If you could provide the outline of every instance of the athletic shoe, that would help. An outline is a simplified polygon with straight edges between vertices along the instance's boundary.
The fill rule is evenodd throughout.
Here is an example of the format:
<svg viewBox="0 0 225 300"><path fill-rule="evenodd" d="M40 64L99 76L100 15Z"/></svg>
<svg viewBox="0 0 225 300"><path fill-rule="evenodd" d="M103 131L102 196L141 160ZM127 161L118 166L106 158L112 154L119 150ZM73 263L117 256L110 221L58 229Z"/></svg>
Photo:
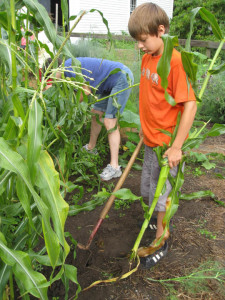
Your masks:
<svg viewBox="0 0 225 300"><path fill-rule="evenodd" d="M82 149L91 154L98 155L98 152L96 148L92 149L88 149L88 144L87 144L83 146Z"/></svg>
<svg viewBox="0 0 225 300"><path fill-rule="evenodd" d="M149 269L156 265L167 253L168 251L168 244L166 240L165 243L161 248L157 250L152 254L145 257L140 257L141 268L145 269Z"/></svg>
<svg viewBox="0 0 225 300"><path fill-rule="evenodd" d="M146 229L146 230L151 231L156 231L157 229L157 217L152 217L150 220L150 221L147 228ZM138 221L138 227L141 228L143 224L144 221ZM171 234L173 231L173 227L171 223L169 225L169 230Z"/></svg>
<svg viewBox="0 0 225 300"><path fill-rule="evenodd" d="M106 168L105 167L100 175L101 179L105 181L111 180L111 179L120 177L122 174L121 168L119 165L118 169L117 169L113 167L109 164L108 164Z"/></svg>

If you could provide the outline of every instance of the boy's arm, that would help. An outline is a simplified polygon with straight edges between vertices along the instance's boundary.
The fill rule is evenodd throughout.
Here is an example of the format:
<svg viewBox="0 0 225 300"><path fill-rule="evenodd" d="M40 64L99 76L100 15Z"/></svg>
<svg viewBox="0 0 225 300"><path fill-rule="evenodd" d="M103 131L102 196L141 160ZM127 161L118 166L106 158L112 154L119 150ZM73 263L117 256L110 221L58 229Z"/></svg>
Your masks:
<svg viewBox="0 0 225 300"><path fill-rule="evenodd" d="M164 153L163 157L167 157L170 168L172 168L178 165L182 157L182 153L181 149L184 142L186 138L193 123L195 115L197 110L197 106L196 101L187 101L189 102L184 102L184 109L180 122L177 134L175 139L171 147L167 149L168 150Z"/></svg>
<svg viewBox="0 0 225 300"><path fill-rule="evenodd" d="M91 92L91 88L89 86L85 85L82 86L82 87L84 90L85 95L88 95L86 96L90 95ZM81 92L80 99L79 101L82 102L83 100L83 95Z"/></svg>

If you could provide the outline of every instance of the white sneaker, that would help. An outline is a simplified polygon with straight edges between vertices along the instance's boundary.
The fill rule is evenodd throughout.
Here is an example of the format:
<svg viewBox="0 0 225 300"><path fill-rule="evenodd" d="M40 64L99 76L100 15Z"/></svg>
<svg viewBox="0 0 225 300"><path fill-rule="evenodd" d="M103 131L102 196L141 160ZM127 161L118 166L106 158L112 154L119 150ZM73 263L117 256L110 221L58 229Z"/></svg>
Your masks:
<svg viewBox="0 0 225 300"><path fill-rule="evenodd" d="M88 149L88 144L85 145L81 148L91 154L98 155L98 152L96 148L92 149Z"/></svg>
<svg viewBox="0 0 225 300"><path fill-rule="evenodd" d="M119 168L117 169L113 167L109 164L108 164L106 168L105 167L100 175L101 179L105 181L111 180L111 179L120 177L122 175L121 166L117 167Z"/></svg>

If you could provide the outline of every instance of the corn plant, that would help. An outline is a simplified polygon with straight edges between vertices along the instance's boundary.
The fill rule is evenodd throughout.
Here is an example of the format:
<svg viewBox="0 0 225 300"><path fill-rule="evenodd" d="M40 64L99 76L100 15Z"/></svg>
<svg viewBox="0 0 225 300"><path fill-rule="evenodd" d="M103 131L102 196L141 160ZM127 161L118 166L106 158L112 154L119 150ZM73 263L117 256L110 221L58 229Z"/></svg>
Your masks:
<svg viewBox="0 0 225 300"><path fill-rule="evenodd" d="M81 11L78 16L73 16L68 20L68 1L61 0L63 15L63 36L58 35L52 22L43 6L36 0L2 0L0 6L0 66L1 70L0 99L1 112L0 123L0 237L0 299L14 299L14 279L24 299L29 299L29 294L40 299L48 299L48 287L57 280L62 279L65 286L65 299L68 298L69 279L77 284L76 298L81 288L77 280L77 268L71 265L67 265L65 261L70 251L64 232L65 222L68 216L69 206L62 197L60 185L61 176L56 170L54 161L59 161L65 170L67 157L71 159L74 148L69 147L70 141L61 126L66 122L68 131L77 124L73 131L73 138L77 138L79 129L83 126L86 120L87 98L81 105L74 95L73 88L78 85L78 94L82 92L80 86L83 80L83 76L77 76L76 81L67 82L63 77L61 82L63 86L60 92L61 98L57 98L58 104L61 110L61 117L53 123L55 110L49 103L50 97L49 92L44 90L47 81L57 67L57 59L60 55L64 58L71 57L74 65L79 66L78 62L70 51L70 34L83 16L87 13L95 10ZM39 81L38 50L43 49L54 59ZM50 267L52 271L50 278L46 277L33 267L36 263ZM47 45L38 41L38 33L43 30L53 46L53 53ZM26 36L27 45L25 50L19 49L22 33ZM35 88L28 87L30 73L35 79ZM66 35L65 28L72 19L74 24ZM52 150L57 143L58 149L54 152L59 154L57 159ZM108 28L107 22L100 11L98 11L103 21ZM42 248L37 251L36 247L43 239ZM20 9L25 6L27 10L26 14L20 12ZM35 37L34 42L28 38L32 33ZM69 123L74 117L76 123ZM6 33L6 36L2 37L2 32ZM62 109L65 103L66 110ZM26 33L21 32L22 27ZM32 28L28 24L32 24Z"/></svg>

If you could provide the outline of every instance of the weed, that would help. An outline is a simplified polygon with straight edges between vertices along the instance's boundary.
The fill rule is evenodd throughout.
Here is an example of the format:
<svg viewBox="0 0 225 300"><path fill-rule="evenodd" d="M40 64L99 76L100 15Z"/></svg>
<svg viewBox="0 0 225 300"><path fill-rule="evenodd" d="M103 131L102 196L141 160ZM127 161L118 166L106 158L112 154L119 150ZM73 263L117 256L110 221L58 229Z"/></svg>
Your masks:
<svg viewBox="0 0 225 300"><path fill-rule="evenodd" d="M208 231L209 230L203 229L198 229L198 231L199 231L201 235L203 235L207 238L212 239L216 239L217 236Z"/></svg>
<svg viewBox="0 0 225 300"><path fill-rule="evenodd" d="M194 270L189 274L179 277L172 278L166 279L161 279L159 280L151 278L146 278L150 281L157 282L161 283L164 287L170 291L169 299L180 299L177 297L177 286L174 284L180 284L180 289L185 296L190 299L201 299L200 295L204 292L205 294L211 290L213 283L218 294L218 299L224 299L225 293L224 289L225 277L225 271L224 266L220 263L216 261L211 261L205 263L201 265L195 270Z"/></svg>
<svg viewBox="0 0 225 300"><path fill-rule="evenodd" d="M112 279L114 277L113 273L110 273L102 271L101 273L104 278L108 279Z"/></svg>
<svg viewBox="0 0 225 300"><path fill-rule="evenodd" d="M205 174L206 173L202 171L200 167L196 167L193 171L193 175L196 177L200 176Z"/></svg>
<svg viewBox="0 0 225 300"><path fill-rule="evenodd" d="M199 226L201 227L197 229L200 233L200 234L205 236L207 238L212 239L216 239L217 236L206 229L204 228L207 222L206 220L202 220L204 221L199 221Z"/></svg>

